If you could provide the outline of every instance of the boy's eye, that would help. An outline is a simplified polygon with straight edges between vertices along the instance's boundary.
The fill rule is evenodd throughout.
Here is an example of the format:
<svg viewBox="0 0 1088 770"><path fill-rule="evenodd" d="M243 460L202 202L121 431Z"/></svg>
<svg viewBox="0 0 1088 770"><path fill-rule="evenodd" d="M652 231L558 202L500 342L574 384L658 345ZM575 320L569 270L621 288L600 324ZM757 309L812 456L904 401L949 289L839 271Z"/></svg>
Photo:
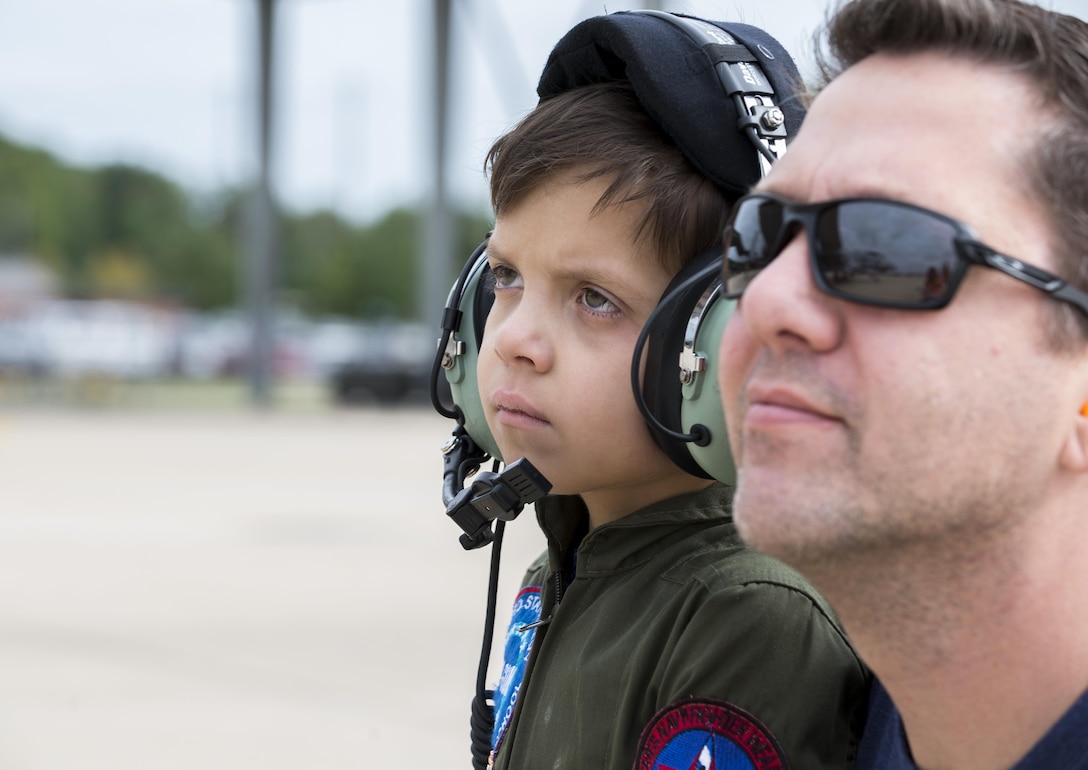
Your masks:
<svg viewBox="0 0 1088 770"><path fill-rule="evenodd" d="M496 265L491 268L491 273L493 277L495 287L500 288L512 288L516 287L519 281L520 277L516 270L504 265Z"/></svg>
<svg viewBox="0 0 1088 770"><path fill-rule="evenodd" d="M615 305L610 299L600 292L590 288L586 288L583 293L583 300L586 306L592 310L610 312L616 309Z"/></svg>

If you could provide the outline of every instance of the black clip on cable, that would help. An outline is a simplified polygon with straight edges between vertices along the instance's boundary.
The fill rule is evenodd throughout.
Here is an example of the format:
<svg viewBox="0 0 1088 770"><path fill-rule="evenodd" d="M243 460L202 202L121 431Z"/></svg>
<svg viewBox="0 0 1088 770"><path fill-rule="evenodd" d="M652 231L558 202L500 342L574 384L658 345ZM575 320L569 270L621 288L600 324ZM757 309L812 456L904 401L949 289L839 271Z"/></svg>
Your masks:
<svg viewBox="0 0 1088 770"><path fill-rule="evenodd" d="M525 504L534 502L548 493L552 487L550 483L525 457L510 464L500 473L484 471L478 473L471 486L462 488L465 479L477 470L488 455L475 444L462 425L458 425L444 448L444 473L443 496L447 514L464 531L459 540L465 550L472 550L486 545L495 539L490 523L495 520L512 521L522 510Z"/></svg>

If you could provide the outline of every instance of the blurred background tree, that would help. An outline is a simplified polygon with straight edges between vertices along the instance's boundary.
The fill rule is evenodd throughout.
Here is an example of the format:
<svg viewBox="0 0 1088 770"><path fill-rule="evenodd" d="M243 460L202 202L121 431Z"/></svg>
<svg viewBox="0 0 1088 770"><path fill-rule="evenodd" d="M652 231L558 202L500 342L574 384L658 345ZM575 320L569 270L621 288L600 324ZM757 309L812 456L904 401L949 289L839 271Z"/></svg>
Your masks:
<svg viewBox="0 0 1088 770"><path fill-rule="evenodd" d="M228 309L239 304L240 236L247 191L226 190L202 197L189 192L160 174L123 163L88 169L67 165L45 151L0 138L0 254L27 256L46 265L56 276L63 293L69 297L133 299L174 304L200 310ZM332 315L369 321L382 318L412 319L420 316L414 288L420 263L422 209L398 208L369 225L347 221L330 211L280 213L280 282L284 297L300 310L313 316ZM456 212L455 264L448 265L449 282L490 225L486 212Z"/></svg>

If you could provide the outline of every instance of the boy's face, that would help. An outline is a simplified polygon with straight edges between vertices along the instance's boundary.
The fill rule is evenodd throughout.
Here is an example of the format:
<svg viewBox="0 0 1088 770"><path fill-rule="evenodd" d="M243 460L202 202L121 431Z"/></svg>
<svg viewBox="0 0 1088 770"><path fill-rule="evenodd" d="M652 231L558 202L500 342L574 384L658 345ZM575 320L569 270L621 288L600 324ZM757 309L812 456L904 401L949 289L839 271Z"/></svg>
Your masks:
<svg viewBox="0 0 1088 770"><path fill-rule="evenodd" d="M480 393L490 429L508 462L525 456L552 482L554 494L582 494L595 526L672 495L706 485L706 481L685 474L656 446L634 402L629 379L635 339L671 278L647 244L633 242L640 207L636 204L614 205L590 214L609 180L575 183L569 172L535 190L510 211L498 217L487 249L495 280L495 302L486 324L478 368Z"/></svg>

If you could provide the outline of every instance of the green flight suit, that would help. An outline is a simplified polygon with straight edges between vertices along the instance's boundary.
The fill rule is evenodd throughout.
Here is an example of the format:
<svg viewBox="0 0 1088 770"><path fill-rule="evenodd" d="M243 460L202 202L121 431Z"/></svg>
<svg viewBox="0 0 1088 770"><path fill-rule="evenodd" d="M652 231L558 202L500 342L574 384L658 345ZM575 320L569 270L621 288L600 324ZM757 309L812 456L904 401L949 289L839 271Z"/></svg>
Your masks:
<svg viewBox="0 0 1088 770"><path fill-rule="evenodd" d="M585 534L586 511L579 497L549 497L537 503L537 518L548 539L548 551L529 568L507 638L504 669L497 689L494 767L512 770L612 770L713 767L717 770L790 768L794 770L853 769L867 694L868 674L852 650L829 606L801 576L780 562L744 546L730 517L731 488L717 483L702 491L662 501Z"/></svg>

